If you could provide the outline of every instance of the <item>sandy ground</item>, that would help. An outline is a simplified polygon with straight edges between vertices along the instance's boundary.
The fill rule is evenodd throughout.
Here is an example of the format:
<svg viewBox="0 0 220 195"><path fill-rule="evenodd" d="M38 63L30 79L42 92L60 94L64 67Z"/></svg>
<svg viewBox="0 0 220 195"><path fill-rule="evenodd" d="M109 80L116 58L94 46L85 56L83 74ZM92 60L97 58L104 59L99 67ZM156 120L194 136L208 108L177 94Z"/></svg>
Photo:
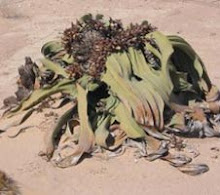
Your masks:
<svg viewBox="0 0 220 195"><path fill-rule="evenodd" d="M189 41L200 55L205 63L209 74L213 82L220 88L220 60L219 56L220 46L220 0L215 0L125 0L46 0L0 0L0 99L1 100L15 92L16 84L17 67L23 63L24 58L27 54L35 59L40 58L40 49L43 43L50 40L56 39L65 28L78 17L86 13L102 13L108 16L121 19L126 23L139 21L146 19L162 31L168 34L179 34ZM39 195L60 194L68 195L73 194L168 194L220 194L220 152L211 151L212 147L220 147L220 140L216 138L208 139L189 139L190 143L202 153L194 162L203 162L209 165L210 171L204 175L193 177L182 174L166 163L161 161L156 161L152 163L141 160L135 162L131 152L127 152L121 157L106 161L93 158L84 160L79 166L66 169L55 168L49 163L38 157L38 152L43 148L43 139L45 132L50 126L44 121L40 120L42 113L30 119L29 123L42 123L39 128L30 129L13 139L8 138L8 134L12 134L16 131L16 127L5 134L0 134L0 168L17 180L24 194L28 195L35 194Z"/></svg>

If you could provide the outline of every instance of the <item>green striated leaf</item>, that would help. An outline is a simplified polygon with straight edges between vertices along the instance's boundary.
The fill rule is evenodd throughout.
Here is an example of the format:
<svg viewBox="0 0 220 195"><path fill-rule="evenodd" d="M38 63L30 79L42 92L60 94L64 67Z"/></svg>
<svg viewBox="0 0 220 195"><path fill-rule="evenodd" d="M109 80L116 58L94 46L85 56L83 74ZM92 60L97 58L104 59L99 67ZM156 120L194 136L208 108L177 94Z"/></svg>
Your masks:
<svg viewBox="0 0 220 195"><path fill-rule="evenodd" d="M145 133L143 129L138 125L132 116L131 116L126 107L124 104L120 103L115 110L115 114L117 118L117 119L120 123L120 125L121 129L125 131L128 137L133 138L141 138L145 137Z"/></svg>
<svg viewBox="0 0 220 195"><path fill-rule="evenodd" d="M48 58L48 57L50 58L57 54L58 53L64 50L64 48L62 42L58 41L51 41L46 43L45 43L42 48L41 51L41 52L44 56Z"/></svg>
<svg viewBox="0 0 220 195"><path fill-rule="evenodd" d="M76 165L84 153L90 153L92 150L94 146L95 142L95 138L91 125L89 121L88 112L88 102L87 98L88 90L83 89L79 84L77 84L78 106L78 111L80 123L79 141L77 147L77 148L73 153L73 154L65 158L58 162L56 162L57 166L63 168L71 166Z"/></svg>
<svg viewBox="0 0 220 195"><path fill-rule="evenodd" d="M145 100L148 104L150 108L151 112L148 112L148 120L149 126L155 127L161 130L163 129L164 125L163 110L164 112L164 102L159 93L155 90L153 88L149 83L143 80L142 81L133 83L135 84L134 86L139 90L138 93L143 95L142 96L146 99ZM151 123L150 119L153 120Z"/></svg>
<svg viewBox="0 0 220 195"><path fill-rule="evenodd" d="M45 58L46 59L41 59L41 61L43 65L46 69L46 70L50 70L54 72L55 74L60 75L66 78L69 78L69 75L68 74L63 67L62 67L58 64L50 60Z"/></svg>
<svg viewBox="0 0 220 195"><path fill-rule="evenodd" d="M51 137L49 137L49 141L50 139L52 143L48 145L53 145L53 148L55 148L57 139L60 134L61 134L62 128L75 114L76 116L77 111L77 107L76 105L74 106L68 110L61 116L60 117L57 123L56 123L51 135Z"/></svg>
<svg viewBox="0 0 220 195"><path fill-rule="evenodd" d="M65 52L64 47L61 41L50 41L43 45L42 50L41 48L41 52L47 60L48 59L49 59L53 61L57 61L59 62L61 61L66 63L67 64L73 64L74 60L73 57Z"/></svg>
<svg viewBox="0 0 220 195"><path fill-rule="evenodd" d="M177 93L185 91L190 91L194 92L193 87L193 85L187 81L187 76L189 75L185 72L180 72L176 70L172 70L171 72L170 70L170 74L173 82L174 87L173 91Z"/></svg>
<svg viewBox="0 0 220 195"><path fill-rule="evenodd" d="M109 135L109 131L108 129L110 125L111 120L111 116L109 114L103 121L102 119L101 125L100 123L98 127L95 131L95 140L97 145L98 143L98 145L103 147L106 148L108 147L106 141Z"/></svg>
<svg viewBox="0 0 220 195"><path fill-rule="evenodd" d="M93 78L92 77L92 76L84 74L81 78L76 81L81 85L81 86L89 91L93 91L99 87L101 85L97 82L95 82Z"/></svg>
<svg viewBox="0 0 220 195"><path fill-rule="evenodd" d="M133 114L135 118L138 123L143 124L154 126L156 121L156 126L162 129L163 127L163 114L164 104L162 99L159 94L148 80L139 81L132 75L132 71L131 67L140 64L140 71L144 71L143 67L144 65L148 66L144 57L142 58L138 57L141 55L142 56L144 55L139 51L129 48L128 55L125 53L123 58L119 58L123 55L118 55L112 54L108 59L106 65L107 70L105 74L102 78L103 81L107 83L110 87L112 92L116 94L121 101L126 105L129 112ZM127 68L129 71L125 72Z"/></svg>
<svg viewBox="0 0 220 195"><path fill-rule="evenodd" d="M80 122L80 133L79 144L79 148L83 149L83 152L89 152L92 148L94 144L94 136L93 131L90 124L88 114L88 104L87 95L88 91L84 89L78 84L77 83L78 101L78 111Z"/></svg>
<svg viewBox="0 0 220 195"><path fill-rule="evenodd" d="M170 57L173 52L173 50L172 46L166 36L165 36L157 31L156 31L146 35L147 38L153 38L157 44L160 49L160 53L155 51L155 47L154 49L149 43L146 43L146 49L147 49L156 55L160 61L161 66L161 70L155 70L148 64L147 63L144 56L141 51L138 51L132 48L129 48L129 53L131 62L133 67L133 73L145 81L154 88L154 90L158 92L167 105L168 103L169 105L169 97L173 89L173 85L169 74L169 68L171 64L170 61Z"/></svg>
<svg viewBox="0 0 220 195"><path fill-rule="evenodd" d="M118 98L112 94L112 91L109 91L109 95L111 95L103 101L105 102L105 105L106 103L105 108L108 112L109 113L111 114L117 106L119 103L120 102ZM113 116L112 119L110 120L113 120Z"/></svg>
<svg viewBox="0 0 220 195"><path fill-rule="evenodd" d="M198 90L204 91L206 94L211 88L211 82L207 74L207 72L203 63L201 59L200 58L189 44L182 38L178 36L168 36L168 38L174 49L174 55L173 53L174 58L176 61L175 66L179 67L183 71L187 72L190 77L192 81L193 87Z"/></svg>
<svg viewBox="0 0 220 195"><path fill-rule="evenodd" d="M67 124L69 120L77 114L77 107L75 104L73 107L67 110L64 114L60 116L59 120L55 123L54 128L50 129L48 129L47 133L44 140L46 145L45 147L45 151L40 152L39 155L43 157L46 157L47 162L48 161L52 158L54 151L56 148L58 144L60 137L62 133L63 129L62 127L66 124Z"/></svg>
<svg viewBox="0 0 220 195"><path fill-rule="evenodd" d="M38 89L33 91L26 99L22 100L19 106L9 112L8 112L2 117L10 117L20 113L25 110L29 109L40 103L41 101L50 96L56 93L60 92L64 92L69 94L73 97L77 96L76 95L76 88L73 81L66 79L64 79L50 86L48 86L44 88Z"/></svg>
<svg viewBox="0 0 220 195"><path fill-rule="evenodd" d="M113 72L117 73L119 75L125 79L126 79L130 80L132 76L132 66L128 56L127 52L122 52L124 53L116 53L109 56L106 62L106 67Z"/></svg>
<svg viewBox="0 0 220 195"><path fill-rule="evenodd" d="M174 114L167 125L167 127L169 127L179 129L183 129L185 127L185 123L184 114L182 113L177 113L175 114Z"/></svg>
<svg viewBox="0 0 220 195"><path fill-rule="evenodd" d="M73 57L68 54L64 54L61 59L62 61L68 64L73 64L74 62L74 61Z"/></svg>
<svg viewBox="0 0 220 195"><path fill-rule="evenodd" d="M103 81L109 85L113 94L119 98L126 106L129 113L134 115L134 117L140 124L144 124L144 121L146 121L146 111L147 104L145 108L143 104L147 102L142 101L142 100L139 94L138 95L136 90L132 85L132 83L127 80L122 78L121 76L116 73L113 72L114 70L112 70L109 68L104 76L103 75L102 81ZM111 71L112 71L112 73L110 72Z"/></svg>

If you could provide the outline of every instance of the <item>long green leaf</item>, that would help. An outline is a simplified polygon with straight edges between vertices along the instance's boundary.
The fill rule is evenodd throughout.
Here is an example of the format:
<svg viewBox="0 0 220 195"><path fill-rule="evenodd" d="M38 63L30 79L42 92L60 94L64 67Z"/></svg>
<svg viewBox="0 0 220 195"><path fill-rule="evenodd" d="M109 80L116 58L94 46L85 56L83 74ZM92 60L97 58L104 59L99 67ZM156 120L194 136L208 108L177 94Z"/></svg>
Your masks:
<svg viewBox="0 0 220 195"><path fill-rule="evenodd" d="M56 74L58 75L62 75L63 77L68 78L69 76L68 74L63 67L62 67L58 64L48 59L44 58L45 59L41 59L41 61L43 65L47 70L51 70L52 71Z"/></svg>
<svg viewBox="0 0 220 195"><path fill-rule="evenodd" d="M80 122L80 126L79 141L77 147L77 148L73 153L73 154L67 157L56 163L58 167L64 168L67 167L71 166L76 165L84 153L89 153L91 152L93 148L95 143L95 139L93 131L91 125L89 121L88 112L88 104L87 95L88 91L84 89L78 84L77 84L78 104L78 111Z"/></svg>
<svg viewBox="0 0 220 195"><path fill-rule="evenodd" d="M65 50L64 49L63 44L62 46L62 42L58 41L52 41L45 43L42 48L41 51L42 54L46 57L52 57L61 51Z"/></svg>
<svg viewBox="0 0 220 195"><path fill-rule="evenodd" d="M190 45L182 38L178 36L168 36L168 38L175 50L174 54L174 58L176 55L176 61L175 66L177 66L181 68L188 73L192 80L192 82L194 86L198 91L198 88L206 93L211 89L211 83L204 65L201 59L200 58Z"/></svg>
<svg viewBox="0 0 220 195"><path fill-rule="evenodd" d="M69 94L74 97L76 95L76 91L75 86L73 81L66 79L64 79L50 86L40 89L38 89L32 92L26 99L22 100L22 101L19 106L9 112L4 115L4 117L10 117L15 115L36 105L46 98L56 93L60 92L64 92Z"/></svg>
<svg viewBox="0 0 220 195"><path fill-rule="evenodd" d="M145 137L145 133L143 129L138 125L134 119L129 113L125 105L121 103L120 103L115 110L115 114L117 118L117 119L120 123L120 125L121 129L125 131L128 137L133 138L140 138Z"/></svg>
<svg viewBox="0 0 220 195"><path fill-rule="evenodd" d="M95 136L96 144L98 144L98 145L103 147L106 148L108 147L106 141L109 135L109 133L108 129L110 125L111 117L109 114L101 123L95 131Z"/></svg>

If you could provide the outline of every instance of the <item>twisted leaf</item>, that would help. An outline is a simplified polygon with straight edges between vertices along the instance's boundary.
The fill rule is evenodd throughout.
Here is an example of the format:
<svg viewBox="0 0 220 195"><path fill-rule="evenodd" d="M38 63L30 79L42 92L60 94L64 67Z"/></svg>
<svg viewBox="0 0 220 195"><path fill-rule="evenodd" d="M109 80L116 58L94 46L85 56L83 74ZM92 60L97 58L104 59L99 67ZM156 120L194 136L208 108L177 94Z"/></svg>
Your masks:
<svg viewBox="0 0 220 195"><path fill-rule="evenodd" d="M64 168L70 166L76 165L84 153L88 153L92 151L93 148L95 143L95 139L94 134L91 127L89 120L88 113L88 104L87 95L88 91L84 89L78 84L77 83L78 103L78 111L80 122L80 127L79 142L77 146L77 148L73 153L73 154L58 162L56 162L57 166Z"/></svg>
<svg viewBox="0 0 220 195"><path fill-rule="evenodd" d="M17 107L4 115L4 117L10 117L20 113L25 110L27 110L34 106L38 104L43 100L48 97L56 93L60 92L64 92L69 94L74 97L76 94L75 88L74 81L68 80L69 79L64 79L50 86L45 87L41 89L34 90L26 99L22 100L18 107Z"/></svg>

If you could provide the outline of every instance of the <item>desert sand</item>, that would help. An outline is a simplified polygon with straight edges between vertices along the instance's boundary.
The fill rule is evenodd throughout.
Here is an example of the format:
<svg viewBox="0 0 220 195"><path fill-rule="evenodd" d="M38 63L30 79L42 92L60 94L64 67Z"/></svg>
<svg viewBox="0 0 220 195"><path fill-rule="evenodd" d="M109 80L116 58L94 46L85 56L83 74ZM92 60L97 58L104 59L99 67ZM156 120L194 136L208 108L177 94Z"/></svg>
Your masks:
<svg viewBox="0 0 220 195"><path fill-rule="evenodd" d="M166 34L178 34L191 43L203 60L212 81L220 88L220 8L220 0L214 0L95 0L0 0L0 99L1 105L3 99L15 92L18 67L23 64L25 56L30 56L35 60L41 57L40 50L43 43L60 37L63 30L70 25L72 21L86 13L99 13L120 19L125 23L136 22L147 20ZM13 135L17 129L13 128L0 135L0 169L5 171L18 182L24 195L41 195L100 194L164 194L198 194L203 195L207 194L214 195L220 194L220 152L211 150L212 147L220 148L220 138L202 139L188 139L188 143L200 151L200 155L194 161L205 163L210 167L210 171L200 176L192 177L178 171L167 163L162 161L148 162L143 159L135 161L132 152L128 151L123 156L106 161L95 158L86 159L77 166L65 169L56 168L50 163L45 161L38 156L38 152L43 148L45 132L51 127L51 120L44 120L43 113L39 113L30 118L27 123L39 125L35 128L30 128L15 138L9 138L8 135Z"/></svg>

